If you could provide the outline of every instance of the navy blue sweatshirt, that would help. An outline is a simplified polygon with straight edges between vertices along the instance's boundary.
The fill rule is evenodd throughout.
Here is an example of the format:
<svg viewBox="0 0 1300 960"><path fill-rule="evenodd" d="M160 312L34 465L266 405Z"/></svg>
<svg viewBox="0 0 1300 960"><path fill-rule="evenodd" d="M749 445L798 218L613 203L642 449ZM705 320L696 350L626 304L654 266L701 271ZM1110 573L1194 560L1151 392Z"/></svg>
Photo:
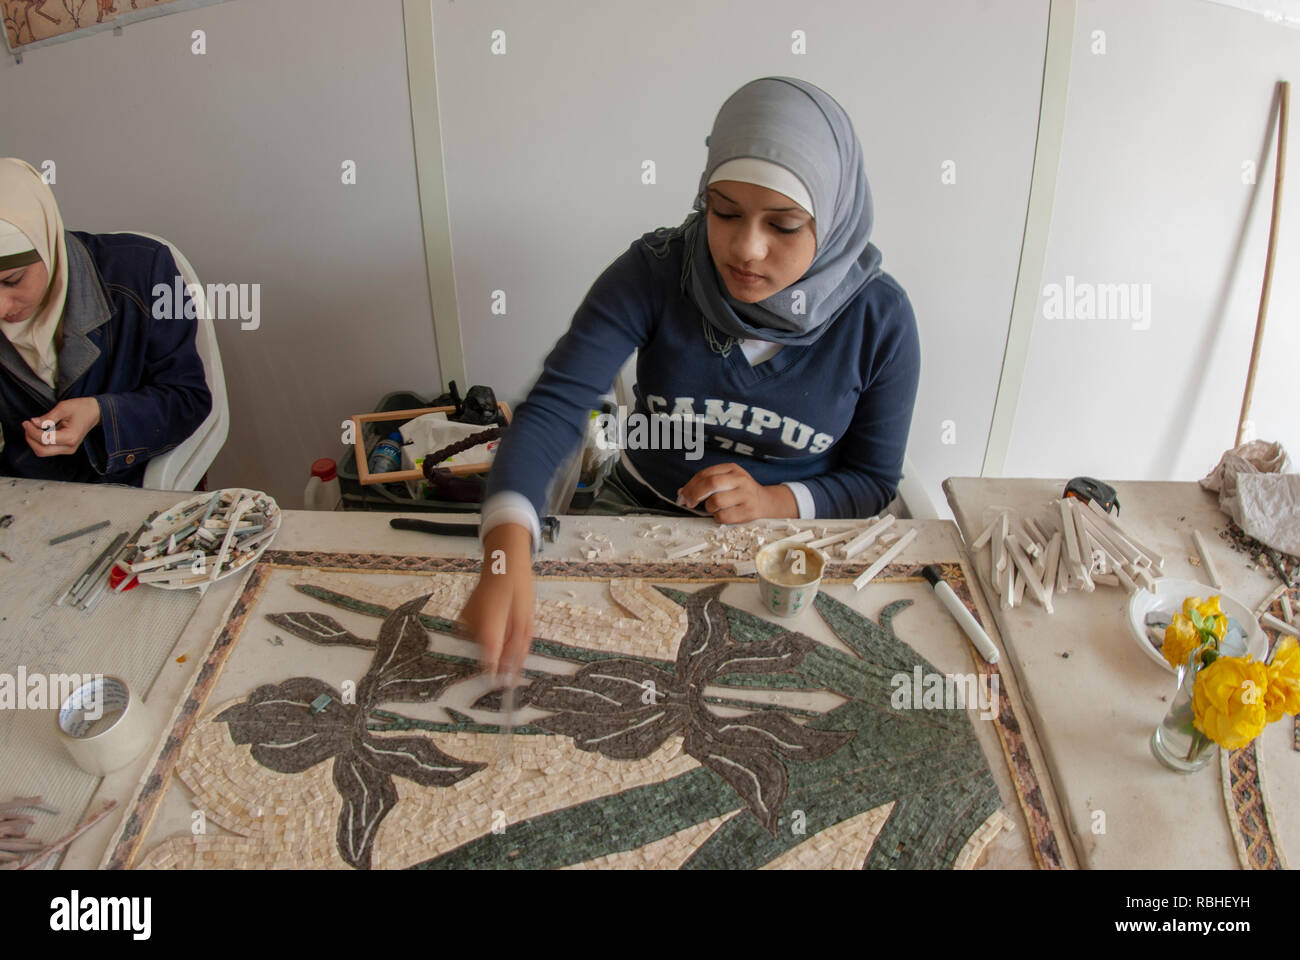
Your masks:
<svg viewBox="0 0 1300 960"><path fill-rule="evenodd" d="M679 235L671 239L667 256L660 260L642 240L663 241L647 233L605 269L589 290L566 333L547 356L541 376L517 411L496 453L484 499L507 490L522 494L541 516L550 480L578 449L591 410L597 408L629 355L637 349L636 414L696 414L705 418L703 457L689 460L685 450L624 450L641 477L669 500L699 470L717 463L736 462L764 486L799 480L811 491L818 518L871 517L893 500L901 474L919 376L920 352L914 313L906 294L893 278L883 272L865 286L814 344L783 347L775 356L752 368L739 346L723 357L709 347L703 328L704 316L680 287L684 243Z"/></svg>

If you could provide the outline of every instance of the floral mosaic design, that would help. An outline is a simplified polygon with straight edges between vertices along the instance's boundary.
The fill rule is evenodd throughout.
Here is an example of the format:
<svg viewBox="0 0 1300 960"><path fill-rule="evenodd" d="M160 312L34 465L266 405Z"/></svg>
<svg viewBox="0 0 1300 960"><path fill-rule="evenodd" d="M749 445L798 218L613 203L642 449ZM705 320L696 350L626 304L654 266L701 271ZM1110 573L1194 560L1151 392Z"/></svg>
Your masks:
<svg viewBox="0 0 1300 960"><path fill-rule="evenodd" d="M635 660L611 660L585 666L573 677L543 677L525 688L520 702L554 712L536 726L572 738L579 749L596 751L613 758L636 760L650 755L671 735L684 734L684 750L728 783L762 825L773 834L787 790L786 764L824 759L853 737L854 733L814 730L775 710L725 718L713 712L704 701L704 688L727 676L789 673L817 645L805 636L789 632L744 644L732 640L717 585L692 594L685 604L689 623L672 672Z"/></svg>
<svg viewBox="0 0 1300 960"><path fill-rule="evenodd" d="M429 637L418 616L430 596L426 595L402 605L384 620L370 668L358 685L355 704L344 703L341 693L318 679L302 677L258 688L245 702L225 710L216 719L228 724L233 742L252 745L252 757L266 767L287 774L299 773L327 760L333 760L333 781L345 803L338 822L337 843L342 858L353 867L368 868L376 829L398 800L392 777L401 776L427 787L446 787L484 768L485 764L459 761L442 752L423 736L374 738L367 728L371 711L385 702L434 700L446 687L473 674L473 665L445 661L427 652ZM331 618L310 613L271 617L273 622L316 643L358 643L357 639Z"/></svg>
<svg viewBox="0 0 1300 960"><path fill-rule="evenodd" d="M821 617L853 653L845 653L720 602L721 584L689 592L658 590L686 610L686 629L672 659L627 655L549 641L539 653L579 665L572 675L529 670L519 703L545 714L516 733L568 739L578 750L624 764L661 763L678 737L689 767L676 760L656 779L535 815L437 853L436 837L418 868L553 868L607 860L690 833L698 838L680 868L755 868L783 861L808 839L878 809L883 820L863 867L953 867L966 844L1000 807L999 793L964 710L893 710L889 679L897 670L934 669L895 635L892 621L911 601L886 606L877 623L823 594L815 602ZM413 719L381 708L388 702L430 702L478 670L472 660L430 650L430 631L460 634L453 622L422 613L427 595L391 608L312 585L295 588L322 603L383 619L376 640L358 636L318 609L267 615L275 627L315 644L352 646L373 650L369 669L357 685L356 704L341 703L337 692L319 679L300 677L264 686L217 716L237 744L248 745L257 764L289 776L331 761L333 784L343 802L335 831L339 856L353 867L368 868L378 827L398 802L395 777L429 788L423 803L438 805L440 792L481 774L486 765L441 751L424 732L502 732L448 709L452 724ZM821 713L754 698L758 691L838 694L841 705ZM500 710L490 695L473 704L477 710Z"/></svg>

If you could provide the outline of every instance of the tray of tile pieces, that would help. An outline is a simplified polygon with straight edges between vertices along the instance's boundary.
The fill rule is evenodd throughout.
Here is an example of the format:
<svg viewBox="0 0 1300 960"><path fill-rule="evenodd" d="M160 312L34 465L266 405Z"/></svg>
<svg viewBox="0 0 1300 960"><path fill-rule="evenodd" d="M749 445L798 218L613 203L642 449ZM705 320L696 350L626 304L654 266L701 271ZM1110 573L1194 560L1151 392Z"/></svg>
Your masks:
<svg viewBox="0 0 1300 960"><path fill-rule="evenodd" d="M148 523L140 536L132 558L123 565L139 582L166 589L200 588L237 572L255 561L270 544L281 525L282 515L274 499L262 492L243 488L227 488L211 493L206 492L184 501L165 511Z"/></svg>

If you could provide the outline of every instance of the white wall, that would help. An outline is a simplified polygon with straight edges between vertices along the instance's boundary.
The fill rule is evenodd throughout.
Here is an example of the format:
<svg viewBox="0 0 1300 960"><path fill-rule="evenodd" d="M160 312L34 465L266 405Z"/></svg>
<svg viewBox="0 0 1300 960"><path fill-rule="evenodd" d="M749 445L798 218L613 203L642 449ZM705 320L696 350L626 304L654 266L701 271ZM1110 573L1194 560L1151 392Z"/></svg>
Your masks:
<svg viewBox="0 0 1300 960"><path fill-rule="evenodd" d="M204 282L261 283L261 329L242 331L235 320L217 324L233 416L228 442L209 475L212 485L243 485L266 490L288 507L299 507L311 460L324 455L342 460L340 420L372 408L379 396L397 386L440 393L416 188L401 6L397 0L359 5L348 0L237 0L125 26L121 37L107 32L28 52L20 66L0 56L0 154L57 163L54 191L68 228L92 231L138 229L165 236L186 253ZM343 186L340 165L347 158L358 163L357 185ZM191 54L191 30L206 30L207 54Z"/></svg>
<svg viewBox="0 0 1300 960"><path fill-rule="evenodd" d="M979 473L1001 364L1032 166L1048 0L691 3L433 0L454 259L469 376L517 403L595 276L641 232L685 216L706 154L703 139L722 100L749 78L795 73L825 87L849 109L864 145L885 265L911 293L922 332L923 372L909 450L942 510L941 479ZM171 237L208 280L263 283L261 330L219 327L234 417L229 441L212 472L213 483L258 486L295 506L311 459L341 454L337 423L395 387L440 392L418 211L399 0L358 4L335 0L236 0L29 52L21 66L0 58L0 154L58 162L56 193L69 226L94 231L135 227ZM1151 283L1154 315L1149 331L1116 322L1036 321L1005 474L1152 479L1200 477L1232 440L1254 325L1272 179L1272 84L1300 61L1300 33L1238 9L1198 0L1081 0L1058 189L1044 280ZM1254 412L1260 434L1300 452L1286 357L1298 356L1300 190L1293 172ZM499 287L509 295L508 317L490 315L489 293ZM507 30L509 55L489 55L490 30ZM342 159L359 162L358 186L338 183ZM639 184L641 160L657 160L658 185ZM808 55L788 52L792 29L808 31ZM1242 162L1257 160L1259 189L1241 184ZM207 56L189 53L194 28L207 30ZM1088 52L1093 29L1107 31L1107 54ZM958 184L940 184L942 161L957 161ZM941 443L942 421L955 420L957 444ZM1192 369L1212 359L1216 376L1206 385Z"/></svg>
<svg viewBox="0 0 1300 960"><path fill-rule="evenodd" d="M438 83L456 274L468 378L492 384L512 403L522 399L594 278L642 232L681 221L688 214L706 156L705 139L720 103L744 82L765 75L796 75L822 86L845 106L859 134L876 206L875 241L883 251L885 267L909 290L922 334L922 372L909 452L940 510L946 509L939 485L944 476L979 473L1000 370L1020 249L1034 149L1048 4L1023 0L948 0L923 5L882 0L802 4L765 0L737 4L670 0L649 6L632 0L537 2L510 0L474 4L433 0ZM792 55L789 35L797 28L808 34L808 54ZM493 316L489 296L497 289L507 292L507 316ZM507 54L492 56L489 37L495 28L506 31ZM656 161L658 183L641 185L641 162ZM957 184L941 184L941 165L948 159L957 163ZM940 442L944 420L955 421L957 444Z"/></svg>
<svg viewBox="0 0 1300 960"><path fill-rule="evenodd" d="M1300 33L1247 12L1188 0L1082 0L1079 10L1061 166L1043 282L1139 283L1151 286L1150 328L1121 320L1043 320L1041 301L1005 470L1007 476L1067 476L1083 474L1120 479L1199 480L1233 444L1254 332L1272 200L1276 113L1273 88L1278 79L1300 80ZM1291 188L1285 198L1268 325L1252 409L1260 438L1282 441L1293 455L1300 454L1300 406L1294 397L1295 358L1300 355L1300 272L1300 197L1295 170L1297 124L1292 119ZM1105 31L1106 54L1091 53L1096 30ZM1257 186L1242 183L1246 162L1255 162Z"/></svg>

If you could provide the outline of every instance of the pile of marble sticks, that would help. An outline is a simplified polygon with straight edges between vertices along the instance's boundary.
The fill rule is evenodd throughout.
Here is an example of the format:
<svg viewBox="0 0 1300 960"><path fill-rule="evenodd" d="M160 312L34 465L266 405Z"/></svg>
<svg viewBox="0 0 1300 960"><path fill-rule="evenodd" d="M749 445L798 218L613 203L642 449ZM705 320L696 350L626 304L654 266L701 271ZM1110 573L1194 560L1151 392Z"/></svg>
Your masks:
<svg viewBox="0 0 1300 960"><path fill-rule="evenodd" d="M720 527L705 539L679 544L671 543L678 532L674 523L668 533L660 533L663 524L644 525L640 534L643 538L665 539L666 560L678 560L699 555L703 559L732 559L740 561L735 570L741 576L754 573L753 560L767 542L803 543L826 553L829 558L852 560L873 546L884 549L853 582L859 591L910 545L919 533L916 527L900 534L891 529L898 518L888 513L868 519L866 528L859 525L835 531L823 526L817 531L810 527L802 529L791 522L748 524ZM589 551L586 559L594 559L593 552Z"/></svg>
<svg viewBox="0 0 1300 960"><path fill-rule="evenodd" d="M185 587L215 581L224 571L241 567L278 529L278 507L271 498L262 493L233 489L218 491L206 499L198 498L153 520L130 558L118 562L128 579L133 575L141 582Z"/></svg>
<svg viewBox="0 0 1300 960"><path fill-rule="evenodd" d="M1154 580L1164 568L1164 558L1123 528L1117 519L1094 502L1068 497L1052 501L1046 520L1019 519L1010 508L999 513L971 545L973 554L988 545L990 552L989 582L1000 598L1001 609L1010 609L1022 602L1026 590L1049 613L1053 613L1052 595L1077 588L1091 593L1097 585L1123 586L1130 594L1140 589L1154 590Z"/></svg>

